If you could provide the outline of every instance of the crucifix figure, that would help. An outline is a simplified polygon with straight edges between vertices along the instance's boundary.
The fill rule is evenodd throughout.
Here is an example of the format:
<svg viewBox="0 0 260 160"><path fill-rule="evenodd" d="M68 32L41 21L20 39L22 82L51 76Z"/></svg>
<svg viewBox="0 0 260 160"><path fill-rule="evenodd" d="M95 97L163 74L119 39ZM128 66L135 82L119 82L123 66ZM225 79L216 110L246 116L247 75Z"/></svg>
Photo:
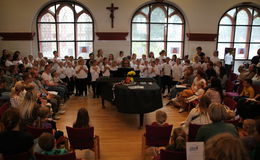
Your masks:
<svg viewBox="0 0 260 160"><path fill-rule="evenodd" d="M111 3L111 7L107 7L106 9L110 10L111 14L110 12L111 23L111 27L114 28L114 17L115 19L114 12L115 10L120 9L118 7L114 7L114 5L115 4Z"/></svg>

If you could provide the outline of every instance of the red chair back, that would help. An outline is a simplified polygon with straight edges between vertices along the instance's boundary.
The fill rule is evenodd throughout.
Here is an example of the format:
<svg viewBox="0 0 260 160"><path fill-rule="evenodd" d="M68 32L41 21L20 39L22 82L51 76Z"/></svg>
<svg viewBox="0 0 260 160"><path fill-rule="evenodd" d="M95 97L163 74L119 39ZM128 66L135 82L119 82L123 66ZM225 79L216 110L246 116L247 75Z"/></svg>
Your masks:
<svg viewBox="0 0 260 160"><path fill-rule="evenodd" d="M228 92L233 92L234 87L234 83L232 81L228 80L226 82L225 91Z"/></svg>
<svg viewBox="0 0 260 160"><path fill-rule="evenodd" d="M146 125L146 131L145 135L146 139L146 145L151 146L156 146L156 147L169 145L169 141L171 136L171 133L173 125L161 126Z"/></svg>
<svg viewBox="0 0 260 160"><path fill-rule="evenodd" d="M29 152L25 152L21 153L13 155L3 155L4 160L30 160L32 156Z"/></svg>
<svg viewBox="0 0 260 160"><path fill-rule="evenodd" d="M86 149L90 149L94 147L94 127L84 128L72 128L67 126L66 128L68 137L70 144L73 149L81 149L79 150Z"/></svg>
<svg viewBox="0 0 260 160"><path fill-rule="evenodd" d="M0 120L5 111L9 108L9 104L8 103L4 103L0 108Z"/></svg>
<svg viewBox="0 0 260 160"><path fill-rule="evenodd" d="M68 153L63 155L44 155L39 153L35 153L36 160L76 160L76 157L75 152L70 152L72 153Z"/></svg>
<svg viewBox="0 0 260 160"><path fill-rule="evenodd" d="M193 124L189 124L189 128L188 141L190 142L194 142L198 131L199 129L202 125Z"/></svg>
<svg viewBox="0 0 260 160"><path fill-rule="evenodd" d="M186 152L168 151L170 150L160 150L160 160L186 160Z"/></svg>
<svg viewBox="0 0 260 160"><path fill-rule="evenodd" d="M231 109L231 110L235 110L236 106L237 106L237 102L234 100L233 99L233 98L227 96L225 97L224 98L223 103Z"/></svg>
<svg viewBox="0 0 260 160"><path fill-rule="evenodd" d="M34 139L35 139L41 136L41 134L45 132L53 134L52 129L53 128L36 128L31 126L27 126L26 131L27 129L27 132L31 134Z"/></svg>

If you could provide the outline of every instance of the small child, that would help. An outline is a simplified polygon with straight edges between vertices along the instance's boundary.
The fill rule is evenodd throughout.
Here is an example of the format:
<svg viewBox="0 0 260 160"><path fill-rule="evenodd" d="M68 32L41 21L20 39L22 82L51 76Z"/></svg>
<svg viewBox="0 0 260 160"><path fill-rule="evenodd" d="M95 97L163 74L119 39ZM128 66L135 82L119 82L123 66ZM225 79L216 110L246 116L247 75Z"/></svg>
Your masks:
<svg viewBox="0 0 260 160"><path fill-rule="evenodd" d="M38 139L38 143L40 147L43 151L42 150L42 154L47 155L62 155L68 153L68 151L64 148L57 149L56 147L56 143L55 139L53 135L49 133L43 133Z"/></svg>
<svg viewBox="0 0 260 160"><path fill-rule="evenodd" d="M37 128L51 128L56 129L56 123L53 121L55 125L54 128L50 122L48 122L48 118L50 114L50 109L47 107L43 106L39 108L38 115L37 119L34 121L33 126Z"/></svg>
<svg viewBox="0 0 260 160"><path fill-rule="evenodd" d="M87 84L88 70L87 66L84 64L84 60L83 59L79 59L78 62L78 64L75 69L76 75L76 86L78 93L76 93L76 96L83 96L83 92L85 92L85 97L87 94Z"/></svg>
<svg viewBox="0 0 260 160"><path fill-rule="evenodd" d="M96 97L98 98L99 96L97 92L98 91L96 81L97 78L99 78L100 70L99 65L98 67L98 63L95 59L93 62L93 64L90 68L90 70L92 78L92 84L93 94L93 98L97 98Z"/></svg>
<svg viewBox="0 0 260 160"><path fill-rule="evenodd" d="M163 110L158 110L156 113L156 122L153 122L152 125L159 126L167 126L168 124L169 123L165 123L167 119L167 115L166 112L162 111Z"/></svg>
<svg viewBox="0 0 260 160"><path fill-rule="evenodd" d="M171 81L172 73L172 67L169 62L170 62L170 58L168 56L166 59L166 64L165 62L162 66L163 79L162 80L162 93L164 94L166 87L167 85L168 89L168 95L170 92L171 87L172 79Z"/></svg>
<svg viewBox="0 0 260 160"><path fill-rule="evenodd" d="M69 61L67 63L67 67L65 71L65 73L68 79L68 84L69 94L73 94L75 86L75 75L76 73L74 68L73 67L72 63Z"/></svg>
<svg viewBox="0 0 260 160"><path fill-rule="evenodd" d="M105 57L103 60L103 65L101 66L102 76L109 77L110 77L110 67L108 61L107 57L106 59Z"/></svg>
<svg viewBox="0 0 260 160"><path fill-rule="evenodd" d="M193 96L191 96L186 99L188 103L192 102L193 101L201 98L204 94L205 93L204 86L205 85L204 82L200 82L198 85L197 91L195 92Z"/></svg>
<svg viewBox="0 0 260 160"><path fill-rule="evenodd" d="M166 148L166 150L181 151L181 152L185 151L186 147L186 142L187 136L185 132L182 127L177 127L179 128L175 128L173 132L173 144L172 144Z"/></svg>
<svg viewBox="0 0 260 160"><path fill-rule="evenodd" d="M251 119L245 119L243 122L243 131L242 129L239 133L240 137L242 137L253 136L256 132L256 124L255 120Z"/></svg>

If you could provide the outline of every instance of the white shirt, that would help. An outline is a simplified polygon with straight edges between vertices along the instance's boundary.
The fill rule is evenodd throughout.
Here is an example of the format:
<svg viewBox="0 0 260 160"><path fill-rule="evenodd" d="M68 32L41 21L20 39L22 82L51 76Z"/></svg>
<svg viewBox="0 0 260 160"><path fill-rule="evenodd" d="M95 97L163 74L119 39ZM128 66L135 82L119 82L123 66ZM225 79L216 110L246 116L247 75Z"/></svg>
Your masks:
<svg viewBox="0 0 260 160"><path fill-rule="evenodd" d="M169 64L165 63L164 65L163 63L163 72L165 76L171 76L171 72L172 66Z"/></svg>
<svg viewBox="0 0 260 160"><path fill-rule="evenodd" d="M32 67L34 66L30 63L26 63L28 64L24 64L24 66L25 68Z"/></svg>
<svg viewBox="0 0 260 160"><path fill-rule="evenodd" d="M203 78L199 80L198 79L196 76L193 81L194 85L194 89L197 90L197 87L201 82L204 83L204 88L206 85L206 80Z"/></svg>
<svg viewBox="0 0 260 160"><path fill-rule="evenodd" d="M180 79L182 78L183 72L182 74L183 71L182 66L180 63L179 65L175 64L172 68L172 77L174 81L180 81Z"/></svg>
<svg viewBox="0 0 260 160"><path fill-rule="evenodd" d="M199 61L197 64L195 61L192 65L192 66L194 70L196 74L197 72L197 70L201 67L201 63Z"/></svg>
<svg viewBox="0 0 260 160"><path fill-rule="evenodd" d="M123 58L124 57L118 57L117 59L117 63L120 64L122 62Z"/></svg>
<svg viewBox="0 0 260 160"><path fill-rule="evenodd" d="M141 68L141 76L144 77L149 77L149 69L148 71L149 67L148 65L146 66L147 65L142 65Z"/></svg>
<svg viewBox="0 0 260 160"><path fill-rule="evenodd" d="M41 78L45 81L47 81L51 84L54 83L53 78L50 72L48 75L46 72L43 72L41 77L43 77Z"/></svg>
<svg viewBox="0 0 260 160"><path fill-rule="evenodd" d="M19 61L14 61L12 62L14 66L15 65L23 64L21 60L17 60Z"/></svg>
<svg viewBox="0 0 260 160"><path fill-rule="evenodd" d="M64 67L62 67L58 66L56 71L59 75L59 78L63 79L67 77L66 76L65 72L66 68Z"/></svg>
<svg viewBox="0 0 260 160"><path fill-rule="evenodd" d="M12 61L6 60L5 65L7 67L12 66L10 65L14 65Z"/></svg>
<svg viewBox="0 0 260 160"><path fill-rule="evenodd" d="M232 55L228 53L228 54L225 55L225 64L228 65L232 65L233 59L233 55Z"/></svg>
<svg viewBox="0 0 260 160"><path fill-rule="evenodd" d="M102 71L102 75L108 77L110 76L110 66L107 64L106 66L102 65L101 69ZM105 70L105 67L109 68Z"/></svg>
<svg viewBox="0 0 260 160"><path fill-rule="evenodd" d="M160 63L163 63L163 60L167 58L163 56L159 56Z"/></svg>
<svg viewBox="0 0 260 160"><path fill-rule="evenodd" d="M134 67L133 67L135 71L140 71L141 69L141 67L142 65L137 66L139 65L134 65Z"/></svg>
<svg viewBox="0 0 260 160"><path fill-rule="evenodd" d="M209 63L203 63L201 66L204 72L207 70L207 64Z"/></svg>
<svg viewBox="0 0 260 160"><path fill-rule="evenodd" d="M78 79L82 79L87 78L88 75L87 72L84 71L89 69L87 67L86 65L77 65L75 68L76 76ZM79 69L82 67L83 67L83 69ZM79 71L78 73L76 72ZM83 70L84 69L86 70Z"/></svg>
<svg viewBox="0 0 260 160"><path fill-rule="evenodd" d="M76 73L74 68L72 67L68 67L65 69L65 73L68 78L70 78L74 76L75 76Z"/></svg>
<svg viewBox="0 0 260 160"><path fill-rule="evenodd" d="M100 70L99 66L94 66L96 67L92 66L91 65L90 69L92 80L92 81L96 81L97 78L99 78ZM97 70L94 69L95 67L96 69Z"/></svg>
<svg viewBox="0 0 260 160"><path fill-rule="evenodd" d="M117 71L118 70L118 66L113 66L115 67L111 66L110 65L110 70L113 71Z"/></svg>

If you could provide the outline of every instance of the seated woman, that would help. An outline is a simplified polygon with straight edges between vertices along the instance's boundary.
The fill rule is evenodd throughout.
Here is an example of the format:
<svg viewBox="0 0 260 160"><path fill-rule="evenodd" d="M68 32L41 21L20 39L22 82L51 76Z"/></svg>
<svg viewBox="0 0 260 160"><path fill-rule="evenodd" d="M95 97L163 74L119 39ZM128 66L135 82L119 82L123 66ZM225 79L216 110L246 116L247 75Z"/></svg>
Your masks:
<svg viewBox="0 0 260 160"><path fill-rule="evenodd" d="M229 133L234 136L238 136L238 133L234 125L233 124L225 123L224 120L226 120L228 115L227 110L226 110L224 105L217 103L212 103L209 107L208 112L210 119L213 122L210 124L205 125L201 127L200 128L196 136L196 141L203 141L205 142L210 138L218 134L223 133Z"/></svg>
<svg viewBox="0 0 260 160"><path fill-rule="evenodd" d="M166 126L170 124L166 123L165 123L167 119L167 115L166 112L162 111L163 110L158 110L156 113L156 122L153 122L152 125L155 126Z"/></svg>
<svg viewBox="0 0 260 160"><path fill-rule="evenodd" d="M180 128L175 128L173 132L173 144L172 144L166 148L166 150L181 151L181 152L185 151L186 147L186 144L187 136L185 132L182 127L178 127Z"/></svg>
<svg viewBox="0 0 260 160"><path fill-rule="evenodd" d="M80 108L78 111L76 121L73 125L73 128L88 128L90 127L89 116L88 112L86 108Z"/></svg>
<svg viewBox="0 0 260 160"><path fill-rule="evenodd" d="M205 94L205 96L207 96L211 98L211 102L214 103L222 103L223 97L223 91L220 79L212 78L214 79L211 79L210 85Z"/></svg>
<svg viewBox="0 0 260 160"><path fill-rule="evenodd" d="M245 98L254 98L255 94L255 92L252 86L252 81L251 79L247 79L243 81L243 89L240 95L240 98L244 97Z"/></svg>
<svg viewBox="0 0 260 160"><path fill-rule="evenodd" d="M25 92L23 91L25 91L24 84L22 81L17 81L19 82L16 82L14 87L11 90L11 95L10 100L12 108L13 107L18 108L22 101L23 101Z"/></svg>
<svg viewBox="0 0 260 160"><path fill-rule="evenodd" d="M21 153L28 152L32 153L32 148L34 144L33 139L28 133L20 131L19 123L21 119L19 111L17 108L9 108L3 115L2 120L5 130L6 131L1 132L0 135L0 160L2 155L12 155Z"/></svg>
<svg viewBox="0 0 260 160"><path fill-rule="evenodd" d="M206 142L205 149L205 160L249 160L249 157L245 149L240 140L236 137L232 136L233 135L226 133L222 133L224 134L219 134L211 138Z"/></svg>
<svg viewBox="0 0 260 160"><path fill-rule="evenodd" d="M209 97L205 96L203 96L200 100L198 105L190 111L190 112L187 118L184 122L183 125L184 131L188 134L189 130L188 132L189 125L190 123L194 124L203 125L211 123L211 121L208 114L208 108L211 103L211 99Z"/></svg>
<svg viewBox="0 0 260 160"><path fill-rule="evenodd" d="M55 139L53 135L49 133L43 133L38 139L38 143L40 147L43 151L42 150L42 154L47 155L62 155L68 153L68 152L65 148L61 148L57 149L56 146L56 144Z"/></svg>

